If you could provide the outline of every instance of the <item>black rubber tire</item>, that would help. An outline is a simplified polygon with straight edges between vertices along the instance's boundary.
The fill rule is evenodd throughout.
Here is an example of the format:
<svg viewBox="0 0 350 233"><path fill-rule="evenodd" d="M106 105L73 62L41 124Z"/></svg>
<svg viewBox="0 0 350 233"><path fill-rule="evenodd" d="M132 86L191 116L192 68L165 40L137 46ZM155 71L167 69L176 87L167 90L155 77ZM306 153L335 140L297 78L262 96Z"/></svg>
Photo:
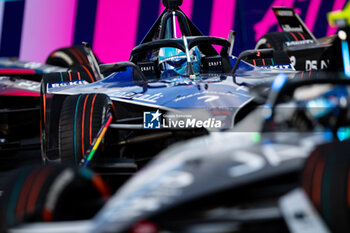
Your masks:
<svg viewBox="0 0 350 233"><path fill-rule="evenodd" d="M77 65L88 64L89 62L82 46L81 45L77 46L67 47L56 50L49 55L46 61L46 64L69 68L70 67Z"/></svg>
<svg viewBox="0 0 350 233"><path fill-rule="evenodd" d="M68 96L64 101L60 115L59 138L59 145L61 162L71 164L79 164L80 161L100 129L106 117L107 113L111 111L111 102L108 96L103 94L85 94L83 95ZM99 155L101 149L95 152L95 158Z"/></svg>
<svg viewBox="0 0 350 233"><path fill-rule="evenodd" d="M70 69L70 71L75 72L81 72L79 73L84 74L84 78L82 78L90 83L94 83L93 82L97 81L97 80L90 65L88 64L83 64L81 65L72 66Z"/></svg>
<svg viewBox="0 0 350 233"><path fill-rule="evenodd" d="M287 32L270 32L261 37L256 44L255 49L274 48L272 49L279 50L283 50L284 44L285 42L289 41L293 41L309 39L311 38L306 34L302 32L298 33L293 33L293 36L291 33ZM288 41L287 37L288 38L290 39ZM297 40L295 38L296 36Z"/></svg>
<svg viewBox="0 0 350 233"><path fill-rule="evenodd" d="M341 232L350 232L350 199L350 158L347 153L350 144L350 140L344 142L337 142L330 144L324 145L315 150L307 160L303 176L303 187L307 194L309 195L312 202L323 218L329 227L331 231L336 233Z"/></svg>
<svg viewBox="0 0 350 233"><path fill-rule="evenodd" d="M44 167L26 167L12 174L8 179L8 184L4 191L4 197L0 199L0 232L5 231L7 227L12 227L22 223L37 222L68 221L89 219L94 216L110 196L110 189L104 182L101 177L86 169L80 169L58 166L48 166Z"/></svg>
<svg viewBox="0 0 350 233"><path fill-rule="evenodd" d="M41 111L40 115L41 139L41 148L42 158L45 162L47 158L53 160L58 159L58 128L59 118L61 107L65 98L65 96L58 95L53 97L50 101L50 109L47 109L47 101L46 97L47 91L47 84L52 83L64 82L80 80L84 80L90 83L96 80L92 74L86 66L81 65L75 68L81 70L77 72L72 71L66 72L45 74L42 79L41 83L40 96L40 107ZM49 133L45 134L47 130Z"/></svg>

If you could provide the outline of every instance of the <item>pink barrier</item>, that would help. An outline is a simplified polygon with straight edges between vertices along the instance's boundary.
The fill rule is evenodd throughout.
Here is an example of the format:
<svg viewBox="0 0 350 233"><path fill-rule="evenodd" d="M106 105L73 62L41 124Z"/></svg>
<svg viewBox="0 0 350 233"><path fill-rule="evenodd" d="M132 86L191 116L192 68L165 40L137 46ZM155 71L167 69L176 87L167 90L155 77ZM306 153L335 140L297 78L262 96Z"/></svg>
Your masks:
<svg viewBox="0 0 350 233"><path fill-rule="evenodd" d="M343 9L344 6L346 2L346 0L334 0L334 4L332 10L333 11L335 11ZM337 27L333 27L329 25L327 31L326 35L329 36L335 34L337 31Z"/></svg>
<svg viewBox="0 0 350 233"><path fill-rule="evenodd" d="M322 0L311 0L309 4L308 12L305 19L305 23L306 25L312 33L314 30L315 22L316 22L318 14L321 4Z"/></svg>
<svg viewBox="0 0 350 233"><path fill-rule="evenodd" d="M294 4L294 0L274 0L270 6L268 10L263 17L261 21L254 25L254 29L256 33L254 39L255 37L255 41L259 40L264 34L268 33L271 27L278 24L277 20L272 9L273 6L279 6L292 7Z"/></svg>
<svg viewBox="0 0 350 233"><path fill-rule="evenodd" d="M76 16L77 0L61 0L57 1L45 0L31 0L25 2L25 8L22 33L22 37L20 51L20 59L25 60L29 60L39 62L44 62L46 59L49 53L58 48L72 45L73 41L75 21Z"/></svg>
<svg viewBox="0 0 350 233"><path fill-rule="evenodd" d="M213 3L212 16L212 20L210 28L210 35L220 37L227 38L230 30L233 30L234 22L235 9L236 5L236 0L214 0Z"/></svg>
<svg viewBox="0 0 350 233"><path fill-rule="evenodd" d="M49 53L58 48L72 45L74 34L78 0L28 0L25 4L21 43L20 48L20 59L40 62L44 62ZM128 60L131 51L136 44L138 27L144 26L139 21L141 0L130 0L126 1L116 0L98 0L96 12L96 18L92 48L103 62L115 62ZM227 37L229 32L234 26L235 13L238 0L213 0L212 4L204 5L200 7L211 7L211 14L203 17L210 17L210 26L208 22L206 30L209 29L209 34L213 36ZM254 26L255 35L247 35L257 40L264 34L270 31L272 27L276 25L277 21L271 9L271 6L285 6L292 7L302 0L269 0L270 7ZM319 13L324 0L309 0L307 7L295 10L299 13L303 12L306 15L305 22L312 32L319 31L316 24L318 17L325 17ZM185 0L181 8L190 19L194 11L194 0ZM332 11L342 9L347 0L333 0ZM327 30L327 35L334 34L337 29L329 26ZM164 9L161 0L159 0L159 15ZM4 10L4 2L0 1L0 12ZM0 17L0 28L2 24L2 17Z"/></svg>
<svg viewBox="0 0 350 233"><path fill-rule="evenodd" d="M140 0L114 1L116 0L98 0L94 37L93 50L102 62L116 62L128 60L131 51L136 43L138 22L140 6Z"/></svg>

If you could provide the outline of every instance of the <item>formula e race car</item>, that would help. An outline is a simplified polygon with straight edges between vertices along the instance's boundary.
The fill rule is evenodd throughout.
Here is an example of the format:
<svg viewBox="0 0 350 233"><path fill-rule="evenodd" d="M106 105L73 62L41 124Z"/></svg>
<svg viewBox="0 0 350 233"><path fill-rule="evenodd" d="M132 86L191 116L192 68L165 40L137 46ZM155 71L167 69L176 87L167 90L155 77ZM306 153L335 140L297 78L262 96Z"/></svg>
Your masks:
<svg viewBox="0 0 350 233"><path fill-rule="evenodd" d="M90 73L87 57L83 52L83 47L79 46L75 46L68 48L64 48L57 50L50 54L45 64L33 62L25 62L12 58L0 58L0 139L1 169L5 166L9 166L10 162L3 159L13 160L16 157L13 155L19 151L28 150L40 150L40 83L43 74L58 72L66 72L71 69L84 73L82 76L86 73L85 69ZM79 67L75 66L79 63Z"/></svg>
<svg viewBox="0 0 350 233"><path fill-rule="evenodd" d="M9 232L98 232L104 233L131 232L212 232L218 233L241 232L306 232L346 232L350 229L348 224L349 208L347 204L350 160L347 154L349 147L349 91L350 81L342 74L316 73L317 78L303 79L299 77L288 81L286 75L281 75L273 82L265 107L257 109L236 125L232 131L215 133L185 142L177 143L164 151L117 191L91 220L81 221L81 214L77 214L75 219L70 213L65 216L63 210L77 211L64 201L72 197L66 195L73 186L67 185L73 182L73 176L59 175L53 176L47 168L21 174L11 181L22 181L16 190L12 184L4 199L21 194L17 205L7 201L3 202L2 211L4 220L9 228L25 222L41 221L46 222L21 225L9 230ZM36 205L35 211L29 212L21 201L32 192L26 184L41 179L37 172L51 174L40 181L46 186L40 193L43 200ZM90 206L89 210L98 211L102 191L95 195L79 194L88 203L79 206L79 197L74 206L83 210ZM90 177L83 187L91 187ZM55 195L53 191L62 186L62 190ZM54 220L67 222L49 223ZM255 91L263 90L257 86Z"/></svg>
<svg viewBox="0 0 350 233"><path fill-rule="evenodd" d="M272 108L260 108L240 122L232 132L213 134L175 145L161 153L158 158L134 177L113 197L93 220L91 232L131 232L149 227L155 232L303 232L331 232L348 232L349 208L347 204L350 160L347 154L349 143L349 79L344 79L344 75L319 74L317 79L285 81L285 77L279 77L270 89L276 88L266 102L271 104ZM299 179L302 173L303 177L301 184ZM313 93L309 92L312 85Z"/></svg>
<svg viewBox="0 0 350 233"><path fill-rule="evenodd" d="M233 44L223 38L203 36L178 6L165 2L166 8L149 32L141 44L133 49L128 62L110 64L92 65L96 82L82 80L73 72L52 74L44 76L41 89L42 93L41 117L42 123L42 157L45 162L60 161L86 166L92 161L91 165L95 170L104 169L129 169L134 170L150 160L154 155L174 142L206 134L211 131L229 129L257 104L246 90L248 86L264 82L271 82L277 74L281 73L281 69L272 69L267 66L273 59L277 65L281 65L284 72L292 76L296 73L287 59L275 59L276 53L270 49L255 51L245 51L237 58L230 54ZM256 57L266 60L266 67L254 67L241 59ZM176 19L180 27L181 38L177 38ZM222 50L218 53L214 46L219 46ZM95 153L99 155L92 159Z"/></svg>
<svg viewBox="0 0 350 233"><path fill-rule="evenodd" d="M270 85L263 82L250 87L250 96L263 104L251 111L230 130L223 132L215 132L170 146L149 163L123 186L110 199L107 186L99 177L84 169L65 168L48 166L42 169L22 169L9 178L8 186L0 196L0 229L15 233L80 232L114 233L123 232L211 232L219 233L242 232L291 232L295 233L314 232L349 232L349 177L350 160L348 155L350 134L350 77L347 73L349 46L341 51L345 72L338 73L324 72L309 72L306 79L303 73L297 73L292 81L287 74L279 73ZM57 135L68 144L68 130L62 129L70 114L74 116L70 129L88 136L90 131L80 131L82 122L90 121L90 117L78 117L79 108L87 109L88 102L109 102L93 93L93 98L77 95L77 101L72 101L73 108L68 108L57 127L64 135ZM134 67L137 79L133 82L140 85L146 83L148 89L172 79L158 79L154 82L144 82L142 72L135 64L112 64L113 70L125 65ZM62 88L68 85L76 85L82 90L90 85L97 88L108 78L86 85L58 82L53 82L41 87L42 94L50 95L50 88ZM199 37L190 37L178 46L190 47ZM94 105L82 113L89 116L104 105ZM103 110L106 119L111 119L108 112L113 110L116 101L111 97L113 104ZM232 74L231 79L249 84L250 76L245 78ZM339 39L348 45L348 31L344 29L345 37L338 33ZM127 68L108 77L114 77L133 70ZM76 77L65 73L58 77L64 80ZM101 66L101 73L110 73L109 67ZM126 124L116 123L117 119L112 123L119 129ZM237 62L232 70L251 67L243 65L239 68ZM81 137L73 137L72 142L79 143ZM69 105L65 102L71 95L62 99L63 105ZM128 124L127 129L133 128L136 124ZM116 81L107 85L121 85ZM190 77L177 75L177 79ZM181 43L176 38L173 43ZM271 86L266 93L266 85Z"/></svg>
<svg viewBox="0 0 350 233"><path fill-rule="evenodd" d="M318 39L313 35L298 15L295 13L294 8L282 7L272 7L281 28L283 32L273 32L263 35L256 44L255 49L272 48L279 51L283 51L287 54L296 70L304 71L317 70L322 70L335 71L342 68L340 64L342 64L341 58L341 54L336 52L340 50L340 39L335 35ZM329 20L330 24L334 26L341 26L337 20L340 15L334 15L334 17ZM350 9L350 4L348 3L345 9ZM348 14L349 10L345 10L344 15Z"/></svg>

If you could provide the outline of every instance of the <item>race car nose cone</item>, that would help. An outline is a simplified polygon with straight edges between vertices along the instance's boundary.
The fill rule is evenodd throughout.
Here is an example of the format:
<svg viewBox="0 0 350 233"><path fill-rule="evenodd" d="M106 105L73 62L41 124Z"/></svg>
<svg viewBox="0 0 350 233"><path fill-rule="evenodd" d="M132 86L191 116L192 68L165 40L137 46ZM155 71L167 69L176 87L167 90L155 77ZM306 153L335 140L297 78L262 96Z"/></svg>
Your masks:
<svg viewBox="0 0 350 233"><path fill-rule="evenodd" d="M173 9L177 8L177 7L182 5L183 1L184 0L162 0L163 4L166 8Z"/></svg>

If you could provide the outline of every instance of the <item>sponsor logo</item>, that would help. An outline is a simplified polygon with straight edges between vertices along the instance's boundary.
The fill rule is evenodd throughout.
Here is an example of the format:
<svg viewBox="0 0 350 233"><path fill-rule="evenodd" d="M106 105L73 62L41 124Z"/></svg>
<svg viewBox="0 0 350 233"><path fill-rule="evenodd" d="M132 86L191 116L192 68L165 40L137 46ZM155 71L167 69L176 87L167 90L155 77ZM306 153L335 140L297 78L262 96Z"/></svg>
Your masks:
<svg viewBox="0 0 350 233"><path fill-rule="evenodd" d="M196 99L199 100L204 100L204 102L209 102L217 100L221 97L213 95L207 95L205 96L201 96Z"/></svg>
<svg viewBox="0 0 350 233"><path fill-rule="evenodd" d="M157 100L165 96L161 93L159 93L152 95L142 93L128 92L122 92L122 93L115 95L115 97L124 98L135 100L145 101L146 102L153 103L157 103Z"/></svg>
<svg viewBox="0 0 350 233"><path fill-rule="evenodd" d="M161 125L161 114L158 109L156 112L144 112L143 115L143 127L146 129L160 129Z"/></svg>
<svg viewBox="0 0 350 233"><path fill-rule="evenodd" d="M36 82L28 81L25 81L17 83L17 86L20 88L31 90L40 90L40 83Z"/></svg>
<svg viewBox="0 0 350 233"><path fill-rule="evenodd" d="M302 40L300 41L295 41L285 42L285 44L287 47L301 45L311 44L316 43L312 40Z"/></svg>
<svg viewBox="0 0 350 233"><path fill-rule="evenodd" d="M210 118L206 120L198 120L193 118L181 119L177 120L177 119L168 118L168 120L167 121L163 120L163 128L203 128L201 127L208 128L221 128L222 126L222 122L219 120L214 119L216 118Z"/></svg>
<svg viewBox="0 0 350 233"><path fill-rule="evenodd" d="M275 12L278 16L286 16L290 17L293 16L293 11L281 10L279 10Z"/></svg>
<svg viewBox="0 0 350 233"><path fill-rule="evenodd" d="M273 167L278 166L286 161L297 159L304 158L310 153L311 147L306 146L296 146L280 144L272 145L274 144L267 144L262 147L261 153L257 153L249 151L236 150L231 157L232 161L234 162L234 166L230 167L228 172L230 176L234 178L247 175L258 172L271 166Z"/></svg>
<svg viewBox="0 0 350 233"><path fill-rule="evenodd" d="M222 64L222 62L220 61L214 61L212 62L208 62L208 66L210 67L217 66L221 66Z"/></svg>
<svg viewBox="0 0 350 233"><path fill-rule="evenodd" d="M146 67L142 67L140 68L142 72L153 71L154 71L154 67L152 66L144 66Z"/></svg>
<svg viewBox="0 0 350 233"><path fill-rule="evenodd" d="M289 25L282 25L282 27L283 31L290 32L303 32L303 29L301 25L297 27L292 27Z"/></svg>
<svg viewBox="0 0 350 233"><path fill-rule="evenodd" d="M178 102L186 100L191 98L195 98L198 100L205 100L205 102L208 102L219 99L219 98L229 97L240 97L238 96L251 97L245 93L249 90L243 86L240 86L235 90L239 91L241 90L245 92L235 92L233 93L228 92L224 93L225 92L209 91L202 92L206 94L206 96L205 97L201 97L202 93L198 93L190 94L185 96L181 96L175 99L174 102Z"/></svg>
<svg viewBox="0 0 350 233"><path fill-rule="evenodd" d="M294 68L290 65L272 65L268 66L259 66L260 68L269 69L276 69L280 70L287 69L292 69Z"/></svg>
<svg viewBox="0 0 350 233"><path fill-rule="evenodd" d="M218 120L214 117L209 118L204 120L205 119L197 119L192 117L192 115L170 114L162 116L162 112L161 114L158 109L156 112L143 112L143 126L145 129L149 129L172 128L203 128L201 127L208 128L222 128L223 124L222 120Z"/></svg>
<svg viewBox="0 0 350 233"><path fill-rule="evenodd" d="M308 71L314 70L318 70L318 61L316 60L306 60L305 63L305 70ZM319 68L323 69L328 67L328 65L329 61L321 60L320 66L322 66Z"/></svg>
<svg viewBox="0 0 350 233"><path fill-rule="evenodd" d="M3 77L0 77L0 81L3 81L5 85L7 85L11 86L15 88L23 89L33 91L40 91L40 82L37 82L33 81L16 79L5 76L1 76Z"/></svg>
<svg viewBox="0 0 350 233"><path fill-rule="evenodd" d="M53 88L68 87L75 86L84 85L88 84L88 82L84 80L76 80L78 81L73 81L57 83L52 83L48 84L48 88Z"/></svg>

